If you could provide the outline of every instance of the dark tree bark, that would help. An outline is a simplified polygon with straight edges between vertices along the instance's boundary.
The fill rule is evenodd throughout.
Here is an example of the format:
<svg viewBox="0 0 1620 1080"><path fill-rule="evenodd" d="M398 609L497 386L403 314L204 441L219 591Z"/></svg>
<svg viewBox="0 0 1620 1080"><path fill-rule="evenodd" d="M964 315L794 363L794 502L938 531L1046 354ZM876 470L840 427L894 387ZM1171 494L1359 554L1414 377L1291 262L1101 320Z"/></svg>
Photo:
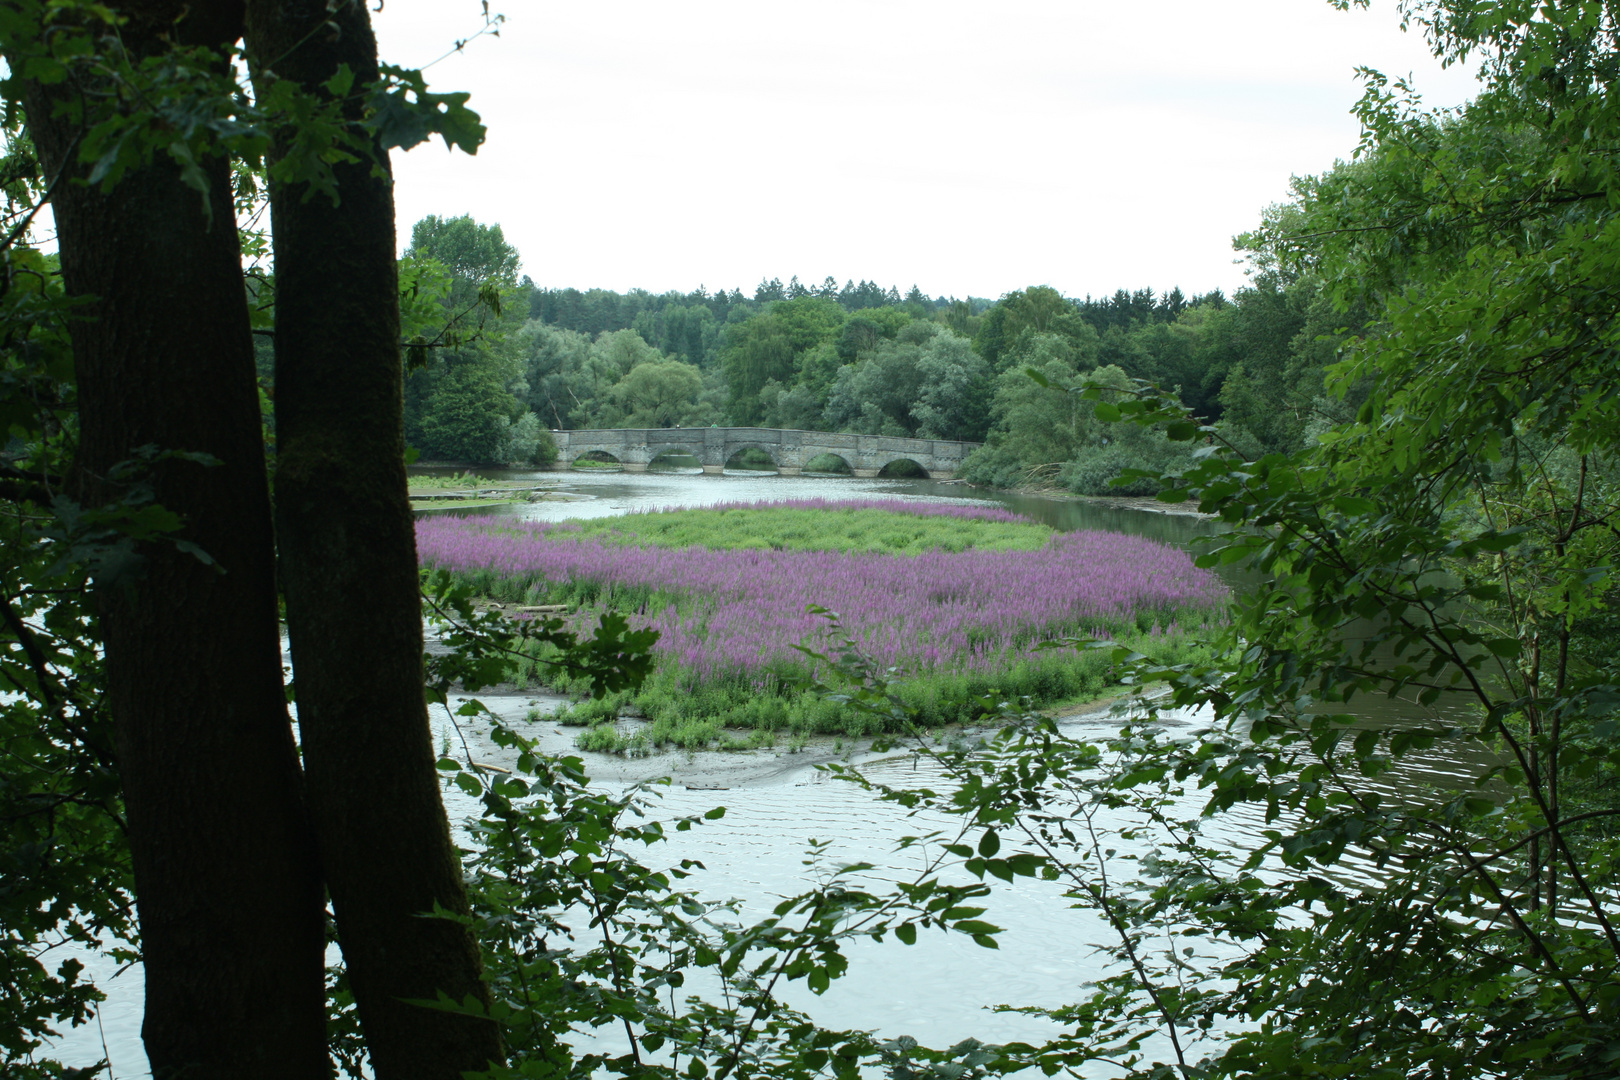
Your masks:
<svg viewBox="0 0 1620 1080"><path fill-rule="evenodd" d="M143 446L208 453L221 462L213 468L179 460L158 465L150 476L158 501L187 521L182 534L218 561L218 571L161 542L143 546L144 564L133 578L100 589L108 686L126 805L145 968L145 1046L157 1078L317 1078L331 1075L325 1047L323 898L282 687L271 525L249 325L227 168L219 159L208 164L213 221L167 161L133 171L107 195L81 184L58 184L53 201L64 280L70 295L95 298L71 329L80 404L80 475L87 502L117 498L107 471ZM225 44L239 34L241 10L156 1L124 5L123 42L139 56L162 51L177 31L192 44ZM51 114L52 95L72 90L35 84L25 94L29 128L50 175L72 164L76 131Z"/></svg>
<svg viewBox="0 0 1620 1080"><path fill-rule="evenodd" d="M309 797L341 942L367 1043L378 1078L458 1078L462 1070L485 1068L502 1053L496 1025L405 1004L403 999L487 997L475 940L460 924L420 916L437 906L459 914L468 910L463 882L443 809L423 691L421 608L414 534L403 463L402 376L392 181L368 163L337 166L340 204L296 186L271 188L276 280L277 526ZM318 0L249 0L247 45L255 79L286 78L315 93L346 62L361 86L378 75L375 41L362 3Z"/></svg>

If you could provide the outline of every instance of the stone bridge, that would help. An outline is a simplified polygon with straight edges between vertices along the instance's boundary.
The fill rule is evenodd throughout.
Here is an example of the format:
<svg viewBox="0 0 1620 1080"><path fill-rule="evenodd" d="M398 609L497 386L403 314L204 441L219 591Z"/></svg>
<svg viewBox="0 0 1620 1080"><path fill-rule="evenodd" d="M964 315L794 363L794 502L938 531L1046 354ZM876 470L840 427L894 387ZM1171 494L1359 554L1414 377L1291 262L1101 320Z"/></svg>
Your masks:
<svg viewBox="0 0 1620 1080"><path fill-rule="evenodd" d="M963 459L980 444L956 441L747 427L729 428L702 428L619 429L552 431L559 453L556 468L569 468L578 457L593 452L616 460L628 471L643 471L660 455L685 455L697 459L705 473L720 473L738 452L753 449L766 453L782 475L798 475L809 460L828 453L842 459L857 477L873 477L892 462L909 461L921 467L931 479L953 478Z"/></svg>

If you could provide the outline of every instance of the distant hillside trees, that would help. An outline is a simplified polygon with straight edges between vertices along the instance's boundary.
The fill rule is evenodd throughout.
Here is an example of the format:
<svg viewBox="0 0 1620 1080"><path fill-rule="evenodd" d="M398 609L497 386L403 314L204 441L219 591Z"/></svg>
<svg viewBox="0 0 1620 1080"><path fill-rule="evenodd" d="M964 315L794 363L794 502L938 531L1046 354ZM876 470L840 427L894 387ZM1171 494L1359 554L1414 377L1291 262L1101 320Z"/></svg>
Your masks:
<svg viewBox="0 0 1620 1080"><path fill-rule="evenodd" d="M1263 265L1251 285L1235 294L1121 289L1103 298L1070 299L1048 285L1032 285L991 300L938 297L864 280L769 278L746 294L740 289L663 293L539 288L520 276L519 257L495 225L432 217L417 224L402 272L410 311L427 310L416 322L440 324L440 340L414 350L407 390L407 431L429 457L488 462L544 461L550 447L544 428L746 425L984 441L964 467L968 479L1000 486L1043 485L1089 494L1131 493L1111 483L1127 468L1177 470L1194 451L1143 428L1099 425L1064 395L1030 380L1031 367L1059 387L1084 377L1154 381L1254 452L1296 450L1351 406L1323 393L1323 371L1366 318L1333 311L1310 276Z"/></svg>
<svg viewBox="0 0 1620 1080"><path fill-rule="evenodd" d="M1062 417L1067 395L1039 386L1024 373L1032 366L1058 387L1083 377L1149 381L1174 392L1201 417L1220 425L1228 438L1256 454L1298 450L1329 424L1344 418L1356 403L1328 397L1323 378L1341 343L1366 324L1364 312L1339 313L1319 297L1319 286L1312 277L1263 271L1231 300L1218 291L1186 299L1178 289L1157 298L1151 290L1119 291L1107 299L1059 302L1050 289L1034 288L1009 294L985 316L974 344L998 372L986 445L964 462L965 477L996 486L1043 485L1094 495L1151 493L1155 488L1145 481L1121 487L1113 483L1128 468L1175 472L1191 461L1196 447L1167 441L1162 434L1131 425L1096 425L1079 416Z"/></svg>
<svg viewBox="0 0 1620 1080"><path fill-rule="evenodd" d="M556 460L555 444L524 403L521 358L513 333L521 327L521 311L514 304L531 286L516 279L521 264L518 252L506 242L498 225L484 226L467 216L447 219L431 216L416 224L402 265L402 311L406 337L405 428L407 441L428 459L507 464L532 464Z"/></svg>

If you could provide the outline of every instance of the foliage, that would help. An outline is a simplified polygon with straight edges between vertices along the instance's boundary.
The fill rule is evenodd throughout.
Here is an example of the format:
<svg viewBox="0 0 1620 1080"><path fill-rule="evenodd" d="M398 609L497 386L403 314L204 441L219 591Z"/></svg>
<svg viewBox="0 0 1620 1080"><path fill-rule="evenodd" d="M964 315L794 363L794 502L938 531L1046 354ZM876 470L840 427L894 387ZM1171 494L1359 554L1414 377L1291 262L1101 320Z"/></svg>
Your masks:
<svg viewBox="0 0 1620 1080"><path fill-rule="evenodd" d="M332 166L367 159L375 147L411 146L435 132L471 151L483 135L462 94L430 94L418 72L385 67L381 81L360 86L345 67L323 89L330 95L305 95L293 82L267 81L252 95L238 82L240 53L180 48L137 62L122 47L119 15L106 6L69 2L8 4L0 15L0 49L6 57L4 133L8 166L0 267L0 422L6 433L0 460L0 677L6 691L0 707L0 1054L0 1072L20 1078L92 1075L105 1064L67 1069L43 1048L44 1041L91 1018L102 996L79 957L96 953L122 964L141 959L117 747L112 736L95 592L116 593L144 573L150 556L165 546L212 568L211 554L174 536L186 523L153 499L152 474L212 468L219 462L179 448L146 446L88 478L76 474L79 416L67 325L84 314L64 297L59 265L30 245L29 226L61 178L41 175L25 131L20 96L42 85L67 88L58 101L81 131L76 146L92 180L105 190L159 158L173 161L181 181L206 196L206 158L233 157L239 205L255 206L266 180L307 184L309 197L333 197ZM535 628L576 676L614 687L643 674L648 638L607 621L603 633L585 642L558 628ZM273 129L299 135L273 162L264 157ZM98 489L94 508L76 501L87 479Z"/></svg>
<svg viewBox="0 0 1620 1080"><path fill-rule="evenodd" d="M1155 476L1165 502L1190 502L1234 526L1199 561L1249 564L1262 584L1244 597L1211 665L1140 666L1136 677L1166 681L1171 693L1105 747L1084 747L1047 732L1032 755L1012 728L968 769L975 813L1013 823L1054 857L1089 867L1090 903L1117 920L1119 969L1089 999L1051 1014L1073 1025L1073 1036L1010 1057L1055 1068L1141 1050L1148 1025L1167 1041L1158 1062L1203 1076L1610 1077L1620 1056L1620 991L1614 779L1619 772L1612 624L1616 508L1614 159L1605 149L1620 132L1607 78L1616 63L1606 5L1411 4L1445 56L1476 48L1486 54L1487 92L1457 117L1426 116L1402 88L1369 74L1362 161L1310 182L1250 240L1275 271L1309 274L1341 319L1364 307L1374 318L1328 377L1345 417L1320 429L1314 448L1257 455L1156 388L1083 384L1074 390L1100 418L1160 427L1171 440L1203 443L1180 476ZM1103 839L1062 824L1117 805L1136 808L1135 853L1110 855ZM1436 746L1470 767L1451 789L1399 781L1416 756ZM1254 850L1236 852L1199 835L1245 809L1263 820ZM1347 713L1359 695L1404 700L1409 722L1368 725ZM1203 709L1209 724L1189 734L1154 725L1164 708ZM1154 1075L1150 1058L1137 1057L1132 1075Z"/></svg>
<svg viewBox="0 0 1620 1080"><path fill-rule="evenodd" d="M485 226L465 216L447 219L429 215L413 227L412 242L400 264L402 333L406 346L406 435L409 443L430 458L485 464L521 464L555 461L555 450L540 418L523 408L527 394L518 336L522 310L511 302L521 290L515 281L520 255L505 241L499 226Z"/></svg>
<svg viewBox="0 0 1620 1080"><path fill-rule="evenodd" d="M620 423L626 427L648 428L691 426L704 388L702 373L695 366L676 360L644 362L630 370L610 391L610 399L620 412Z"/></svg>
<svg viewBox="0 0 1620 1080"><path fill-rule="evenodd" d="M986 366L966 341L936 323L918 323L900 330L894 340L878 339L877 345L854 363L840 367L829 389L825 413L827 427L870 434L970 439L983 433Z"/></svg>
<svg viewBox="0 0 1620 1080"><path fill-rule="evenodd" d="M813 736L863 738L906 731L805 683L808 666L784 664L765 682L745 673L707 679L695 687L680 669L661 664L638 692L600 701L585 698L554 716L558 723L586 727L576 740L581 749L637 756L669 748L739 750L778 746L778 733L788 736L790 749ZM972 727L981 721L985 700L1026 700L1052 707L1092 701L1120 691L1120 669L1107 652L1085 651L1072 653L1038 654L995 669L957 671L940 669L912 672L895 682L890 692L907 707L910 723L921 730ZM1207 654L1195 634L1173 630L1143 632L1129 626L1114 636L1166 664L1190 663ZM564 683L562 689L582 696L584 686Z"/></svg>
<svg viewBox="0 0 1620 1080"><path fill-rule="evenodd" d="M414 473L408 476L408 487L413 491L418 489L437 490L461 490L479 486L481 478L470 470L457 474L437 475Z"/></svg>
<svg viewBox="0 0 1620 1080"><path fill-rule="evenodd" d="M25 78L49 85L68 83L87 92L61 99L68 120L85 131L78 150L79 161L89 166L86 181L108 191L129 171L161 155L179 165L181 181L202 195L208 189L201 159L225 154L243 163L237 179L252 192L265 180L307 185L307 197L336 195L333 164L369 160L373 146L411 148L438 133L448 145L473 153L485 134L476 114L466 108L467 94L430 94L419 72L384 65L380 81L360 85L346 65L325 85L325 96L307 94L290 80L276 78L249 95L239 83L238 53L223 56L205 47L178 48L139 61L124 51L117 37L118 14L104 5L76 0L49 4L29 0L9 6L0 27L10 72L2 90L8 103L19 103ZM300 132L293 151L269 160L270 131L292 123ZM355 104L361 105L358 124L345 118Z"/></svg>
<svg viewBox="0 0 1620 1080"><path fill-rule="evenodd" d="M848 969L844 945L859 938L915 941L919 929L940 928L992 948L998 929L973 902L987 891L977 882L943 884L934 878L942 852L887 894L869 892L860 881L871 865L827 866L805 892L781 900L765 919L740 923L734 904L709 902L687 887L704 868L694 861L659 870L642 855L669 834L722 818L725 809L659 821L653 785L613 794L589 786L579 759L548 757L474 698L458 705L451 718L488 724L494 742L515 757L511 773L447 754L437 763L446 780L482 803L464 866L493 993L490 1006L441 997L422 1006L486 1016L502 1025L509 1061L481 1075L492 1078L565 1075L809 1077L826 1073L854 1080L862 1063L914 1049L878 1042L865 1032L827 1031L779 999L779 986L799 980L818 996ZM548 639L566 650L575 644L556 618L527 625L473 609L470 595L436 574L428 579L433 618L452 651L430 669L430 696L445 707L451 684L473 693L502 676L524 640ZM598 694L640 685L647 635L625 634L622 619L613 626L619 653L597 649L579 673L596 672ZM941 1056L920 1051L923 1060L986 1060L971 1041ZM1026 860L1007 861L1027 874ZM812 841L809 861L821 863Z"/></svg>
<svg viewBox="0 0 1620 1080"><path fill-rule="evenodd" d="M707 426L722 418L717 402L724 394L717 371L705 372L691 364L663 356L633 329L600 334L596 339L531 320L518 335L524 399L533 412L555 428Z"/></svg>
<svg viewBox="0 0 1620 1080"><path fill-rule="evenodd" d="M560 616L518 620L506 619L499 611L476 611L472 592L446 572L423 573L424 606L443 627L440 637L448 651L426 659L428 700L443 705L453 685L472 690L498 682L516 659L534 654L536 645L548 647L546 662L571 678L584 680L594 698L641 685L651 670L651 649L659 635L648 629L631 630L623 616L609 612L601 616L591 637L583 638Z"/></svg>
<svg viewBox="0 0 1620 1080"><path fill-rule="evenodd" d="M781 321L766 315L736 325L727 332L728 345L721 358L731 403L731 416L742 424L754 423L760 414L759 394L770 381L782 382L792 374L794 353L787 326Z"/></svg>
<svg viewBox="0 0 1620 1080"><path fill-rule="evenodd" d="M1300 327L1216 317L1230 307L1258 307L1272 285L1245 291L1233 306L1219 292L1187 298L1178 289L1158 298L1150 288L1101 300L1070 300L1045 285L1009 293L999 301L931 299L915 289L904 298L866 283L810 287L763 282L751 301L736 293L650 294L537 290L531 294L529 405L555 426L700 426L716 423L981 441L986 438L995 379L1057 349L1075 365L1113 364L1129 375L1175 385L1200 414L1218 419L1224 406L1220 391L1237 357L1279 349L1286 372L1252 378L1266 400L1243 414L1269 446L1296 446L1321 395L1322 350L1309 345ZM628 371L589 360L593 344L631 329L658 353L694 367L702 379L701 391L682 386L677 405L649 411L625 407L613 389ZM1077 467L1088 492L1126 467L1163 466L1168 460L1163 446L1150 440L1139 447L1114 447L1106 471ZM1017 483L1031 469L1064 461L1022 458L1005 446L997 452L999 483ZM1295 352L1310 353L1311 362L1294 362ZM618 396L639 396L640 388L625 388ZM1305 304L1315 288L1301 286Z"/></svg>
<svg viewBox="0 0 1620 1080"><path fill-rule="evenodd" d="M1230 303L1218 293L1185 301L1176 292L1159 304L1148 291L1077 304L1083 321L1062 320L1063 333L1036 329L1031 315L997 324L992 310L977 342L982 350L990 332L1002 374L995 382L987 444L964 464L964 476L976 482L1005 486L1059 486L1082 495L1153 494L1152 481L1141 478L1117 486L1114 481L1129 470L1174 474L1188 462L1187 450L1146 429L1111 430L1080 414L1086 406L1031 385L1022 374L1032 367L1053 385L1064 386L1077 375L1103 380L1138 379L1168 388L1201 419L1219 423L1224 436L1255 454L1293 451L1311 443L1322 429L1348 418L1359 399L1352 393L1347 402L1328 396L1323 377L1351 328L1365 326L1369 317L1363 304L1341 311L1322 291L1315 272L1282 275L1269 260L1257 258L1264 271ZM1013 337L1004 328L1021 327ZM1242 242L1258 245L1253 235Z"/></svg>
<svg viewBox="0 0 1620 1080"><path fill-rule="evenodd" d="M507 417L509 398L496 371L488 365L474 362L457 363L441 376L426 399L420 417L416 422L413 443L431 458L475 462L494 462L504 456L507 432L510 422Z"/></svg>
<svg viewBox="0 0 1620 1080"><path fill-rule="evenodd" d="M557 460L559 453L555 440L550 432L543 428L538 417L533 412L526 412L515 422L508 421L502 416L501 444L495 459L497 463L509 465L549 465Z"/></svg>
<svg viewBox="0 0 1620 1080"><path fill-rule="evenodd" d="M1026 334L1021 338L1016 355L1045 363L1003 373L998 379L991 413L993 420L988 441L963 461L962 476L971 481L1005 487L1056 485L1082 495L1153 494L1158 486L1150 479L1121 480L1121 474L1134 469L1180 470L1189 459L1185 448L1166 439L1161 431L1135 427L1121 429L1096 418L1091 403L1058 391L1078 380L1110 388L1110 399L1132 386L1130 378L1116 365L1102 365L1081 373L1074 369L1073 351L1058 336ZM1037 373L1041 381L1031 380L1029 372Z"/></svg>
<svg viewBox="0 0 1620 1080"><path fill-rule="evenodd" d="M996 730L979 746L943 751L918 738L953 784L877 791L900 806L953 814L959 826L913 840L945 854L884 898L835 873L752 928L723 926L723 913L673 888L691 866L660 873L628 857L664 829L635 819L636 799L589 792L577 762L546 760L498 724L498 739L521 752L518 776L448 759L443 771L485 803L468 869L513 1062L508 1074L854 1075L865 1064L904 1076L1105 1069L1135 1077L1445 1076L1605 1078L1620 1060L1620 942L1617 937L1614 595L1616 277L1614 15L1604 3L1528 3L1408 4L1446 58L1484 53L1488 92L1459 118L1437 120L1375 76L1361 110L1368 134L1362 160L1308 183L1251 238L1263 276L1230 304L1077 304L1095 344L1057 306L1011 304L993 320L995 364L1038 346L1036 395L997 381L1004 450L1029 422L1069 423L1068 441L1030 442L1030 454L1081 445L1082 424L1126 422L1188 452L1144 481L1233 525L1200 559L1250 565L1259 581L1207 655L1176 663L1087 648L1083 654L1169 688L1103 743L1078 742L1016 700L986 700ZM36 253L9 247L1 402L12 439L0 472L10 502L0 672L16 695L0 711L4 731L5 1007L27 1056L49 1024L81 1018L95 991L38 961L53 937L128 939L128 889L98 698L94 611L83 601L86 571L138 570L136 540L157 541L176 524L141 491L142 460L128 463L124 501L89 515L60 494L74 427L53 266ZM819 1029L773 997L783 977L822 991L845 969L840 945L853 933L915 941L917 926L940 924L989 945L982 881L1042 875L1110 926L1109 971L1050 1015L1065 1033L1044 1046L926 1048ZM516 665L561 657L607 701L648 676L648 637L611 615L589 642L562 617L518 625L474 612L469 591L440 575L429 588L456 651L434 667L436 700L501 678ZM913 732L927 716L852 613L827 652L799 653L801 668L850 678L837 701L882 729ZM1456 790L1397 783L1417 753L1459 747L1478 768ZM131 153L187 154L189 129L119 124L106 136ZM1373 692L1436 711L1403 724L1367 725L1346 711ZM571 1049L565 1034L619 1023L626 1051L595 1059ZM1196 373L1207 358L1198 392L1232 411L1222 418L1152 383L1166 371ZM723 980L723 1005L675 997L695 971ZM797 283L762 285L760 302L796 303ZM1024 596L1060 578L1050 566L1020 585ZM142 79L113 63L97 78ZM747 553L757 568L792 553ZM1319 383L1342 338L1347 354ZM1283 410L1294 422L1257 430Z"/></svg>
<svg viewBox="0 0 1620 1080"><path fill-rule="evenodd" d="M149 462L130 462L125 474L125 496L111 506L88 512L65 493L65 472L76 444L71 358L63 321L72 316L52 260L27 247L8 245L0 253L6 271L0 279L0 316L8 332L0 358L0 411L11 443L0 460L0 488L11 511L0 518L0 678L6 690L0 713L0 952L0 1057L18 1077L54 1076L52 1066L35 1055L44 1039L71 1025L85 1022L103 996L72 951L102 948L125 960L138 951L131 874L122 835L118 772L106 706L88 571L92 564L111 576L139 571L134 538L160 538L179 524L153 503L143 480Z"/></svg>
<svg viewBox="0 0 1620 1080"><path fill-rule="evenodd" d="M466 867L480 939L485 943L495 1000L487 1012L474 1004L440 1000L433 1007L488 1016L503 1026L509 1064L481 1075L490 1078L589 1075L804 1078L827 1075L854 1080L863 1064L903 1050L863 1032L825 1030L779 999L780 987L799 980L818 996L848 969L844 945L858 939L915 941L919 929L938 927L992 948L999 928L980 918L983 884L943 884L932 877L939 855L887 895L867 891L859 880L870 865L825 866L813 841L807 857L821 872L808 890L780 900L766 918L745 925L732 905L704 900L688 887L701 879L702 864L687 862L658 871L642 855L668 835L723 817L723 806L689 817L658 821L654 789L634 788L618 796L588 787L580 760L543 758L524 737L470 701L458 713L491 722L496 742L517 752L518 770L509 777L492 773L471 760L445 757L439 767L483 804ZM986 1060L971 1041L938 1059Z"/></svg>
<svg viewBox="0 0 1620 1080"><path fill-rule="evenodd" d="M1037 286L1008 293L986 315L975 340L976 349L998 374L1006 369L1010 360L1002 356L1004 349L1016 342L1023 333L1052 334L1070 340L1075 347L1084 350L1087 342L1095 337L1095 332L1069 301L1050 286Z"/></svg>
<svg viewBox="0 0 1620 1080"><path fill-rule="evenodd" d="M454 278L475 288L489 282L515 287L520 263L519 253L505 239L499 225L484 226L468 215L452 218L430 215L413 225L407 258L433 259L443 265Z"/></svg>

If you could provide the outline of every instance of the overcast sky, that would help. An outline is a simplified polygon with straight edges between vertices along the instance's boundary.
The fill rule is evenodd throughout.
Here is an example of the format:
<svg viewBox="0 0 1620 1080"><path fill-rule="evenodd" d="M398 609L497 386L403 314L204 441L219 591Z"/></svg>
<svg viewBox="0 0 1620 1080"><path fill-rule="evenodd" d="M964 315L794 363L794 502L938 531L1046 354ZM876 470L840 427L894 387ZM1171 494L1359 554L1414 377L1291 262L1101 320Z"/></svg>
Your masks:
<svg viewBox="0 0 1620 1080"><path fill-rule="evenodd" d="M1393 2L1375 0L1371 11L1337 12L1324 0L1003 0L999 4L929 0L832 0L796 5L720 0L679 5L664 0L491 0L508 17L498 39L483 38L428 70L432 89L469 91L490 132L476 158L447 152L439 142L395 157L400 244L421 216L466 214L501 226L534 280L545 287L751 290L764 277L868 279L938 295L992 296L1037 283L1077 296L1130 288L1234 289L1245 281L1230 240L1286 194L1290 175L1319 172L1353 152L1360 128L1348 111L1359 95L1358 64L1413 78L1432 105L1456 105L1474 91L1467 72L1440 69L1417 31L1401 33ZM384 59L410 67L427 63L482 25L476 0L389 0L375 18Z"/></svg>

